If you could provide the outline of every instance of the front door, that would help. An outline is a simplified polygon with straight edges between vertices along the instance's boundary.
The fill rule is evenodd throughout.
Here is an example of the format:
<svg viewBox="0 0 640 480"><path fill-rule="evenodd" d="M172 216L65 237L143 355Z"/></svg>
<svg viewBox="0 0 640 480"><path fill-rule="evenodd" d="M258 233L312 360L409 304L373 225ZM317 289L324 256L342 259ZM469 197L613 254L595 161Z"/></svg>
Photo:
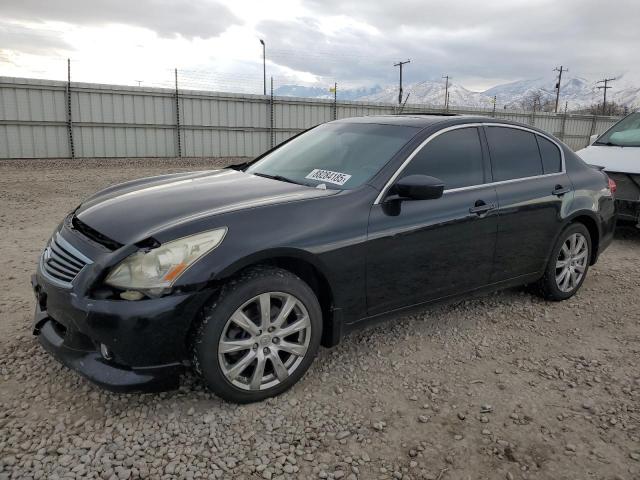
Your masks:
<svg viewBox="0 0 640 480"><path fill-rule="evenodd" d="M432 200L392 200L373 205L370 214L367 249L367 298L368 314L372 315L474 289L487 284L491 275L497 228L497 195L493 186L485 185L487 179L486 164L477 127L464 127L447 131L430 140L415 156L398 177L421 174L437 177L445 182L445 193L441 198Z"/></svg>

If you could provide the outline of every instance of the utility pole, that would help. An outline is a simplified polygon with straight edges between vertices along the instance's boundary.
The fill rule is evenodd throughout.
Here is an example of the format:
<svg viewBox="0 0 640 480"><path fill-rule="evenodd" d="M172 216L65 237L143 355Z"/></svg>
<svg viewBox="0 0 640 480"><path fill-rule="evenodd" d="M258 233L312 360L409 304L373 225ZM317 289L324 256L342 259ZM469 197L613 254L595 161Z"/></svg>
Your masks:
<svg viewBox="0 0 640 480"><path fill-rule="evenodd" d="M445 88L445 110L448 109L448 86L450 77L449 75L445 75L445 76L441 77L446 79Z"/></svg>
<svg viewBox="0 0 640 480"><path fill-rule="evenodd" d="M563 72L567 72L568 70L569 69L564 69L562 65L559 68L557 67L553 70L559 72L558 77L558 79L556 85L556 96L555 109L555 113L559 112L558 111L559 99L561 84L561 80Z"/></svg>
<svg viewBox="0 0 640 480"><path fill-rule="evenodd" d="M410 95L410 92L409 92L406 97L400 109L399 114L402 114L402 112L407 102Z"/></svg>
<svg viewBox="0 0 640 480"><path fill-rule="evenodd" d="M564 114L562 117L561 127L561 131L559 137L563 142L565 138L566 128L566 124L568 105L568 101L565 102L564 110Z"/></svg>
<svg viewBox="0 0 640 480"><path fill-rule="evenodd" d="M266 96L266 90L267 92L266 85L266 48L265 43L263 39L260 39L260 43L262 44L263 50L263 95Z"/></svg>
<svg viewBox="0 0 640 480"><path fill-rule="evenodd" d="M610 86L608 86L609 82L616 80L615 78L606 78L595 83L599 84L601 83L604 85L601 85L596 88L601 89L604 91L603 105L603 115L606 115L606 105L607 89L613 88Z"/></svg>
<svg viewBox="0 0 640 480"><path fill-rule="evenodd" d="M408 61L401 61L393 65L399 67L399 91L398 102L400 106L402 103L403 94L402 83L402 77L403 65L406 64L410 63L410 59L406 60Z"/></svg>

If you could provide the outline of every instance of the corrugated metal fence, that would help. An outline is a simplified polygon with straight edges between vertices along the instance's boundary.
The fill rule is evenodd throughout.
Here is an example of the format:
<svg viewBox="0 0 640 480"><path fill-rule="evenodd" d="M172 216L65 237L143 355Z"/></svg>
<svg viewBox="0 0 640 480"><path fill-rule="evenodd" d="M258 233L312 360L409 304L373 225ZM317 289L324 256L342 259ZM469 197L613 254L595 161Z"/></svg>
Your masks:
<svg viewBox="0 0 640 480"><path fill-rule="evenodd" d="M129 157L161 157L256 156L302 130L333 119L376 114L392 114L398 111L398 105L324 100L183 90L177 92L172 89L119 86L0 77L0 158ZM499 110L495 112L472 109L451 108L450 113L484 114L534 125L562 139L574 150L586 146L590 135L603 132L615 122L618 118L584 115L520 112ZM443 110L417 105L406 105L403 112L439 112Z"/></svg>

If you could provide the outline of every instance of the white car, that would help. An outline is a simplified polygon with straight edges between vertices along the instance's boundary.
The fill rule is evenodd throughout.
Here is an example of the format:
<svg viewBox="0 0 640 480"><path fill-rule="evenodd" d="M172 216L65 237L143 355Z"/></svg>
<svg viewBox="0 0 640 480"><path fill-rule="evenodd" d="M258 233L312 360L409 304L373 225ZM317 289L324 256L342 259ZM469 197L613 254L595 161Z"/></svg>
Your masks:
<svg viewBox="0 0 640 480"><path fill-rule="evenodd" d="M618 217L622 220L634 221L640 229L640 112L635 112L622 119L599 137L595 135L591 137L592 143L587 147L576 152L587 164L604 167L605 172L618 184L615 194L618 211Z"/></svg>

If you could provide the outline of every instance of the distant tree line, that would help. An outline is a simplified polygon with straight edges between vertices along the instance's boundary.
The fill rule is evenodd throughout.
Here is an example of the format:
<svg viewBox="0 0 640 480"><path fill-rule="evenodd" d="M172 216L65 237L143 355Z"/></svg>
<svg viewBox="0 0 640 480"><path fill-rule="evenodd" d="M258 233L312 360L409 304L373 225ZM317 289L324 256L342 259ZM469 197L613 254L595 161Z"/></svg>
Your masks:
<svg viewBox="0 0 640 480"><path fill-rule="evenodd" d="M525 111L551 112L555 111L555 98L549 95L549 93L539 89L527 93L520 101L521 108Z"/></svg>
<svg viewBox="0 0 640 480"><path fill-rule="evenodd" d="M539 89L528 93L520 100L519 105L524 111L543 112L555 112L555 96L550 95L549 92ZM622 105L613 101L607 101L604 110L602 102L592 104L586 107L571 110L572 113L596 115L623 116L631 112L628 106ZM562 101L557 110L564 111L564 104Z"/></svg>
<svg viewBox="0 0 640 480"><path fill-rule="evenodd" d="M604 109L602 102L588 106L574 111L577 113L581 113L595 115L600 115L621 116L626 115L630 113L629 107L624 105L619 104L615 102L610 102L608 101Z"/></svg>

